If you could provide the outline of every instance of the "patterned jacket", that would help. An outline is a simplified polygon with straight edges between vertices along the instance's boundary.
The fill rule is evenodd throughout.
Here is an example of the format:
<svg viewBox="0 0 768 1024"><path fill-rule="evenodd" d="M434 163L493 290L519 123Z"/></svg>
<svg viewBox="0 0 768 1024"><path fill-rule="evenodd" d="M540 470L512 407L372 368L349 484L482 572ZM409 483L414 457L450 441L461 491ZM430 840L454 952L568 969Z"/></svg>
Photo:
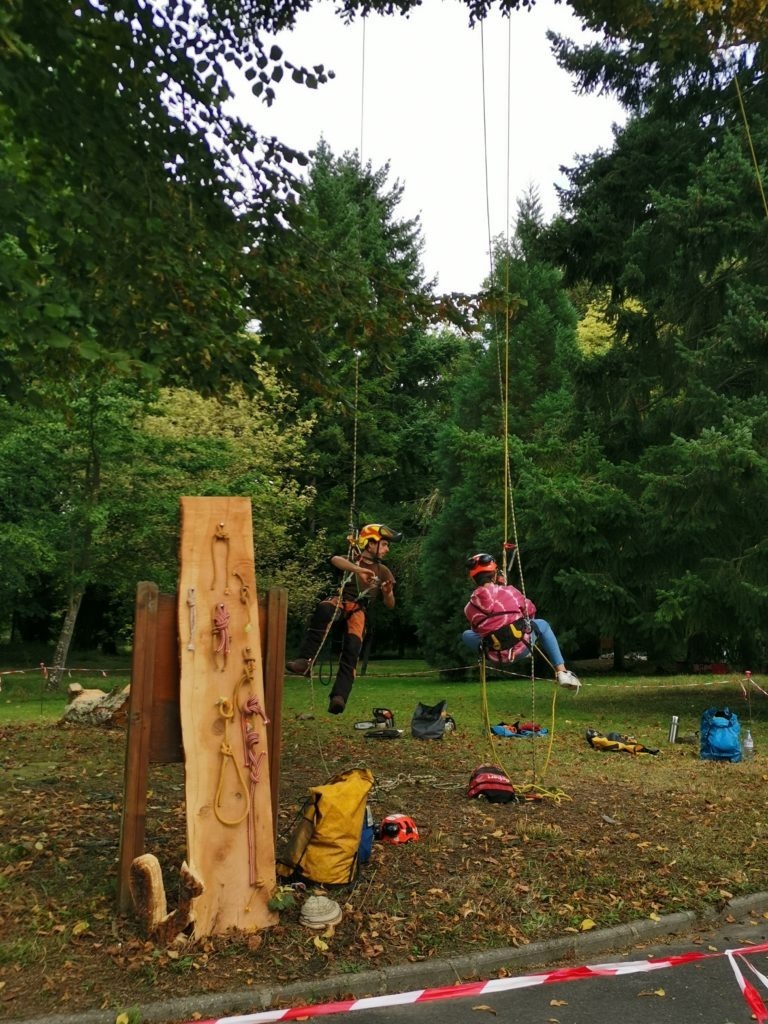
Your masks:
<svg viewBox="0 0 768 1024"><path fill-rule="evenodd" d="M476 587L463 611L474 631L484 638L498 631L501 627L511 625L521 619L531 620L536 614L535 604L513 585L492 584ZM487 653L489 658L506 662L513 661L529 649L531 632L529 623L524 630L524 638L513 647L499 652L491 650Z"/></svg>

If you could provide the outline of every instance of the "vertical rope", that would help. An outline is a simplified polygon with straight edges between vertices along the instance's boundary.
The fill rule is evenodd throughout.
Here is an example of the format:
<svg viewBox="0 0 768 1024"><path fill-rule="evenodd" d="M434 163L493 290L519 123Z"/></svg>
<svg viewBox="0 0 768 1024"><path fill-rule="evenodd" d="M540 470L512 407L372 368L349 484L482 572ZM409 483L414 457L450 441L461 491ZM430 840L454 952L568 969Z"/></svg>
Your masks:
<svg viewBox="0 0 768 1024"><path fill-rule="evenodd" d="M510 186L512 119L512 26L509 18L507 44L507 112L506 169L506 201L504 309L505 323L502 343L497 311L494 303L493 315L503 439L503 534L502 549L506 555L510 534L516 555L521 594L526 598L526 587L520 550L511 472L509 440L510 366L510 326L511 322L510 277L511 250L510 245L511 206ZM485 59L483 21L480 26L482 83L482 111L487 230L489 250L491 294L494 298L495 276L491 230ZM485 726L491 736L491 747L495 750L490 732L485 681L484 658L481 670L481 697ZM536 708L535 684L536 680L534 657L532 652L530 661L531 717L535 722ZM556 690L553 695L549 750L544 769L548 767L554 729ZM531 769L534 786L537 780L536 746L531 744ZM513 560L504 569L512 568ZM504 346L503 361L501 351Z"/></svg>
<svg viewBox="0 0 768 1024"><path fill-rule="evenodd" d="M754 147L741 90L736 75L733 79L745 128L748 143L756 175L757 181L767 219L768 217L768 203L763 185L761 173L759 164Z"/></svg>
<svg viewBox="0 0 768 1024"><path fill-rule="evenodd" d="M481 59L481 76L482 110L484 164L487 232L489 247L490 279L493 284L494 270L491 231L488 150L486 86L484 32L483 22L481 19L480 25Z"/></svg>
<svg viewBox="0 0 768 1024"><path fill-rule="evenodd" d="M356 500L357 469L358 455L358 429L359 395L359 374L360 352L356 349L355 354L354 399L352 461L351 495L349 520L351 533L355 533L355 517L357 509Z"/></svg>
<svg viewBox="0 0 768 1024"><path fill-rule="evenodd" d="M509 500L511 492L509 458L509 389L510 307L509 296L510 274L510 180L511 152L511 18L508 17L507 60L507 120L506 165L505 246L505 363L503 405L504 461L504 512L502 544L509 540Z"/></svg>
<svg viewBox="0 0 768 1024"><path fill-rule="evenodd" d="M361 93L360 116L360 168L362 169L364 161L364 123L365 101L365 82L366 60L366 15L362 16L362 44L361 67Z"/></svg>

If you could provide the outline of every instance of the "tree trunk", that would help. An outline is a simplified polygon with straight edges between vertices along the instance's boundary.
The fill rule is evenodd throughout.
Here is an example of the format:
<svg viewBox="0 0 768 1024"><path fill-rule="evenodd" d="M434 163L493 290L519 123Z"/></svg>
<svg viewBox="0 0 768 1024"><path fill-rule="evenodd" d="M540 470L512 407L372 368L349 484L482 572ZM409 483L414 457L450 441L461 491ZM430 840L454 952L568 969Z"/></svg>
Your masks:
<svg viewBox="0 0 768 1024"><path fill-rule="evenodd" d="M56 646L53 667L48 678L48 690L58 690L65 670L68 655L76 623L84 592L84 588L80 587L72 593Z"/></svg>

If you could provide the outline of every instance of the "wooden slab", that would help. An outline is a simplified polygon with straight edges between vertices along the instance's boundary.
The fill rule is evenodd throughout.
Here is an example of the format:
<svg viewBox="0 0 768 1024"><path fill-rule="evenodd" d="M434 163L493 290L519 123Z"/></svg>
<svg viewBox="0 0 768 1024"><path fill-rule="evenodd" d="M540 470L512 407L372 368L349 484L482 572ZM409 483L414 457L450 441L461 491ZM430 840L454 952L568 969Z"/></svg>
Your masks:
<svg viewBox="0 0 768 1024"><path fill-rule="evenodd" d="M178 595L178 630L181 668L180 683L181 728L185 760L188 859L190 871L203 883L204 892L193 901L191 913L195 938L234 931L257 931L276 923L278 915L267 907L275 882L275 854L259 619L254 566L251 502L246 498L182 497L181 506L180 581Z"/></svg>

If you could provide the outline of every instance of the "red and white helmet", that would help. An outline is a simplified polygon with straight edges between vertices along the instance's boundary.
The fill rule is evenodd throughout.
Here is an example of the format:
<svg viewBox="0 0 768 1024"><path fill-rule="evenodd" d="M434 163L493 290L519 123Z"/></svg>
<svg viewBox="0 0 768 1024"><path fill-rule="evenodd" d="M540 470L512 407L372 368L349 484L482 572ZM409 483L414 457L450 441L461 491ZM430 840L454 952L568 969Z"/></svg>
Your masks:
<svg viewBox="0 0 768 1024"><path fill-rule="evenodd" d="M381 823L379 831L379 837L382 842L396 844L419 840L419 835L417 827L411 816L399 813L386 816Z"/></svg>

